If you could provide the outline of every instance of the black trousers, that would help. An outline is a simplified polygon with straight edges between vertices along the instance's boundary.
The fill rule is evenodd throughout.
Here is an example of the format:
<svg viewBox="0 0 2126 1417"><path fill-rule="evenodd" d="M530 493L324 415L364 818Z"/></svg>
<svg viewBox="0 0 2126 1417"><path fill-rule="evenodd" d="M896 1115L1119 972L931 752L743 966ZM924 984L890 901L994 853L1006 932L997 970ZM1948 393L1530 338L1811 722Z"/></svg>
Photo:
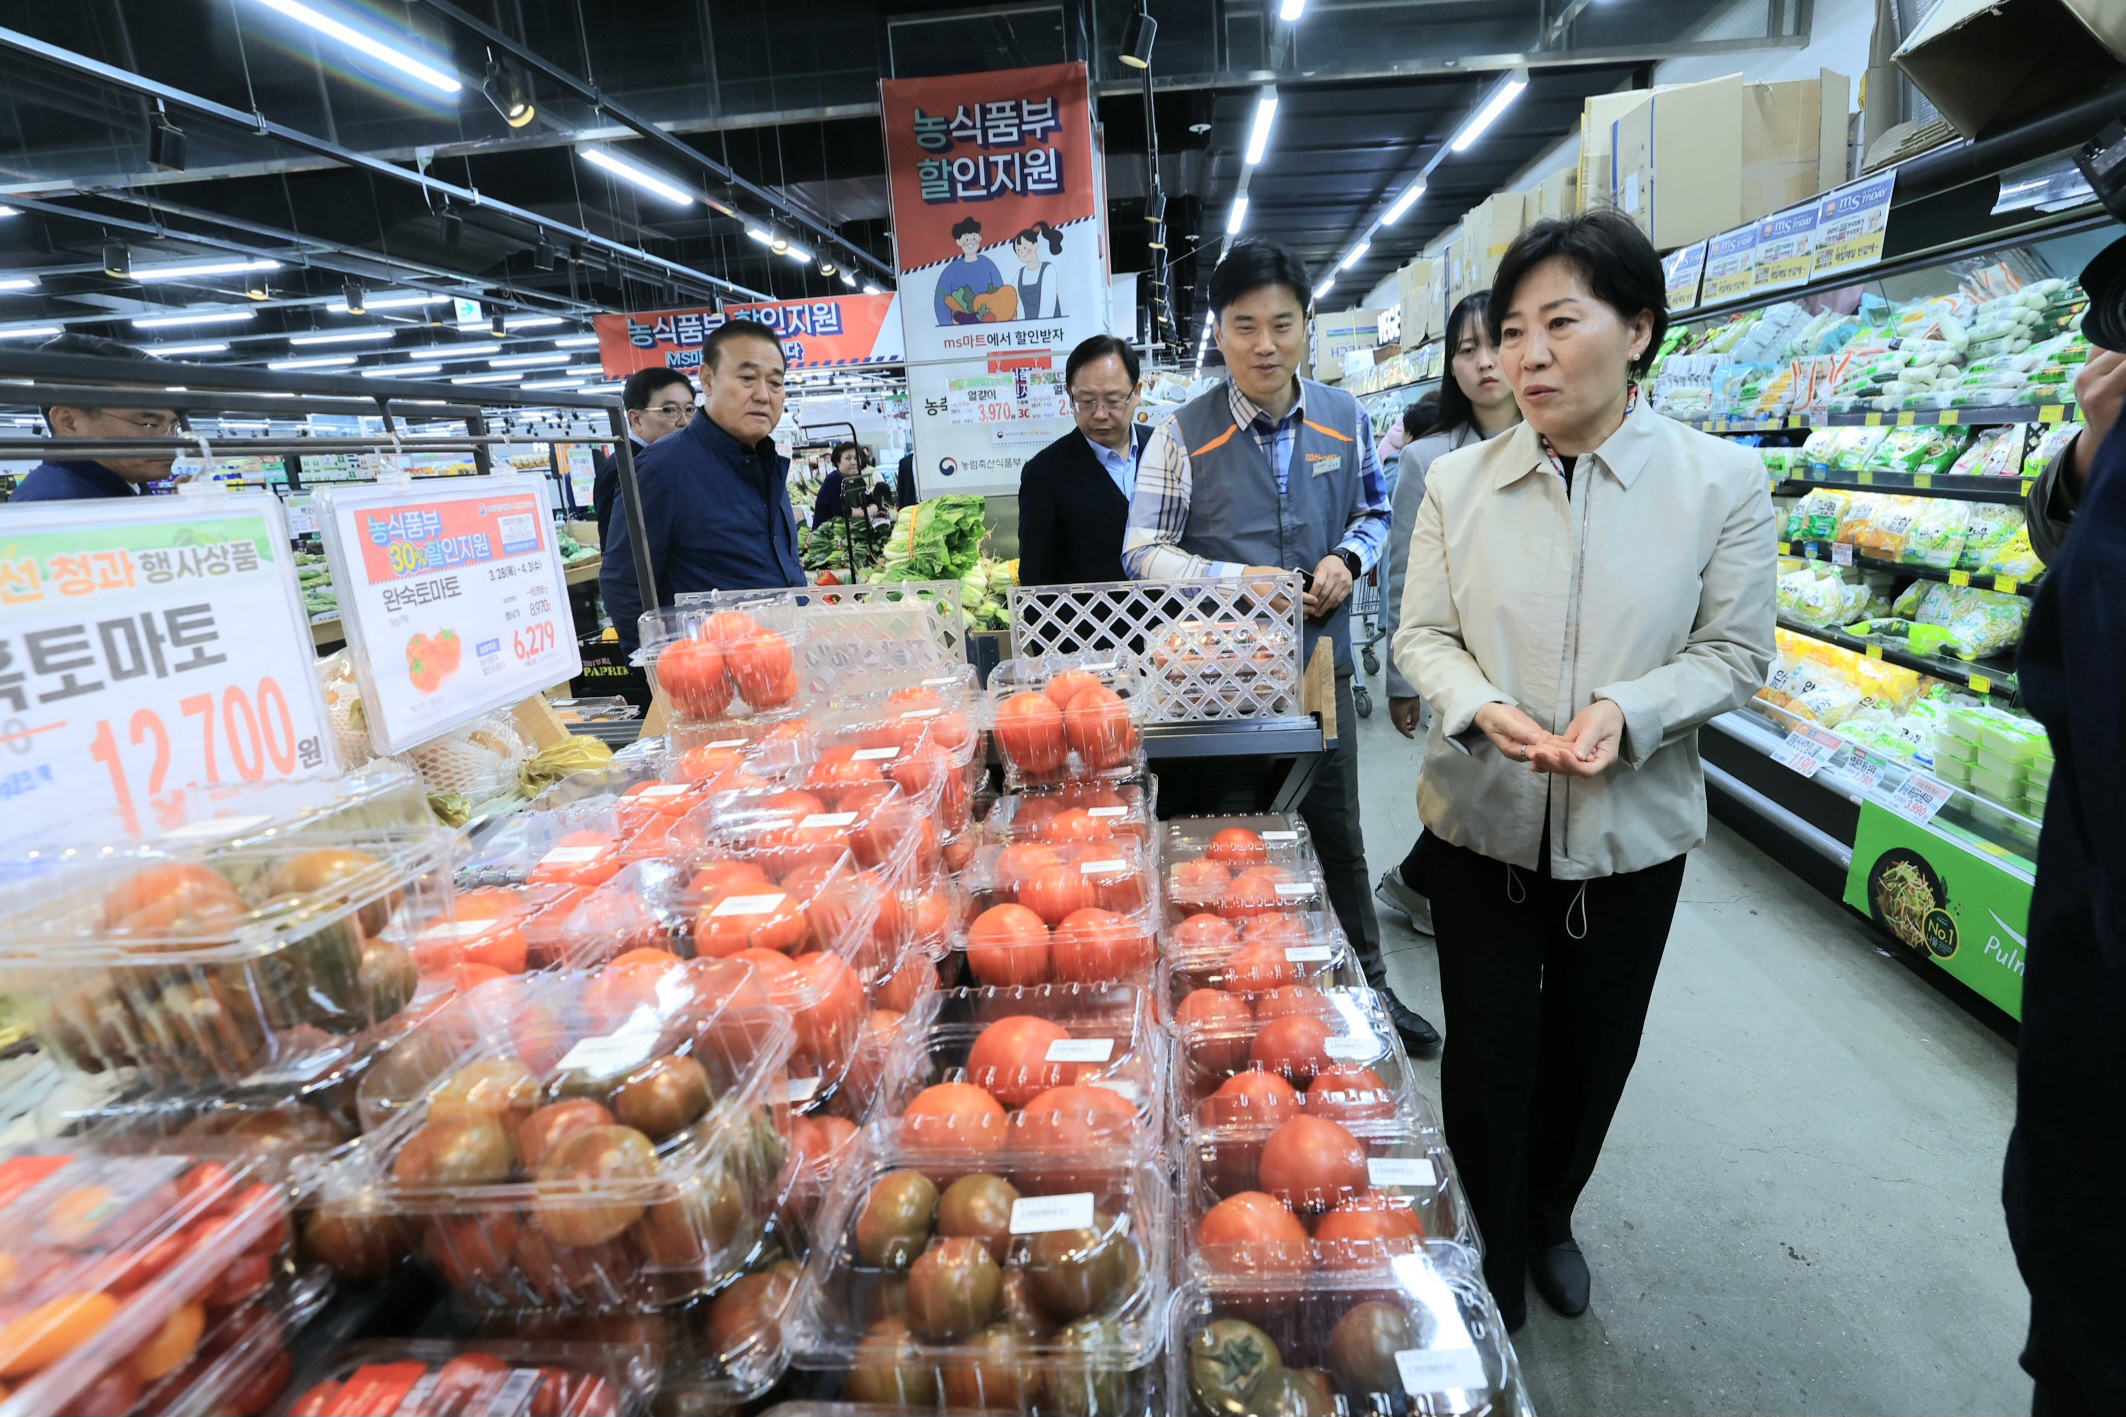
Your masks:
<svg viewBox="0 0 2126 1417"><path fill-rule="evenodd" d="M1386 989L1385 969L1381 954L1379 929L1373 906L1360 817L1356 736L1358 720L1349 672L1336 675L1337 746L1327 755L1299 808L1319 854L1331 906L1358 955L1367 983L1377 989Z"/></svg>
<svg viewBox="0 0 2126 1417"><path fill-rule="evenodd" d="M1445 1016L1441 1084L1444 1129L1486 1245L1486 1276L1509 1319L1522 1307L1528 1254L1570 1238L1573 1210L1592 1173L1638 1051L1643 1024L1681 887L1684 856L1643 870L1581 882L1556 880L1549 873L1547 837L1537 871L1516 869L1425 833L1416 848L1419 868L1414 884L1432 904Z"/></svg>

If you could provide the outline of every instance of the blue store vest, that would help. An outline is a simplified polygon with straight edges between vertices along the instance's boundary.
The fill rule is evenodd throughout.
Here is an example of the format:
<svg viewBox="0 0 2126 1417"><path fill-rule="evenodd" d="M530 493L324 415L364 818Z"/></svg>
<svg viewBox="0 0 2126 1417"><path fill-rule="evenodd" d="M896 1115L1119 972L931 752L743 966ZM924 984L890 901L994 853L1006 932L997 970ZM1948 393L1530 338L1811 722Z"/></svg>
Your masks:
<svg viewBox="0 0 2126 1417"><path fill-rule="evenodd" d="M1274 470L1254 436L1234 423L1228 386L1225 382L1188 403L1174 417L1188 455L1192 486L1188 518L1177 543L1183 551L1211 560L1311 571L1338 547L1361 500L1361 449L1350 430L1359 426L1359 406L1351 395L1308 380L1300 380L1304 418L1295 435L1286 491L1280 496ZM1330 636L1338 675L1352 673L1348 599L1326 619L1305 621L1305 657L1322 635Z"/></svg>

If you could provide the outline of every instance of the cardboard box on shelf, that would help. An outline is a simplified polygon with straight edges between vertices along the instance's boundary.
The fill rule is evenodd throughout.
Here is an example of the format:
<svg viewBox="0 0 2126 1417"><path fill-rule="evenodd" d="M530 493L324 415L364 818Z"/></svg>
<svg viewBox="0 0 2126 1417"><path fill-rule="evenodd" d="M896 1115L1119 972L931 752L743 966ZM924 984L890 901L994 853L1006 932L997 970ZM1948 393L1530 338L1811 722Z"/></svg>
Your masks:
<svg viewBox="0 0 2126 1417"><path fill-rule="evenodd" d="M1574 168L1562 168L1544 179L1525 194L1525 225L1531 225L1538 220L1557 219L1576 214L1579 209L1578 194L1579 172Z"/></svg>
<svg viewBox="0 0 2126 1417"><path fill-rule="evenodd" d="M1439 251L1445 266L1447 285L1447 304L1449 309L1471 290L1467 263L1464 258L1466 243L1463 228L1457 227Z"/></svg>
<svg viewBox="0 0 2126 1417"><path fill-rule="evenodd" d="M1850 84L1846 76L1824 69L1816 78L1752 85L1737 74L1650 92L1611 122L1610 183L1615 202L1664 252L1733 229L1838 185L1845 175L1845 133Z"/></svg>
<svg viewBox="0 0 2126 1417"><path fill-rule="evenodd" d="M2066 97L2093 91L2126 72L2126 9L2114 0L1941 0L1897 50L1893 60L1959 132L1971 138Z"/></svg>
<svg viewBox="0 0 2126 1417"><path fill-rule="evenodd" d="M1662 85L1650 90L1637 89L1587 97L1583 103L1580 157L1576 183L1576 199L1581 210L1618 205L1613 187L1611 142L1614 122L1653 94L1674 86Z"/></svg>
<svg viewBox="0 0 2126 1417"><path fill-rule="evenodd" d="M1528 224L1527 193L1508 191L1494 194L1465 215L1463 221L1464 244L1463 259L1469 268L1465 278L1470 289L1488 287L1496 271L1499 261L1513 240Z"/></svg>
<svg viewBox="0 0 2126 1417"><path fill-rule="evenodd" d="M1369 308L1318 315L1314 322L1314 378L1323 383L1339 383L1344 375L1343 355L1350 351L1364 351L1368 363L1379 340L1380 309Z"/></svg>
<svg viewBox="0 0 2126 1417"><path fill-rule="evenodd" d="M1398 270L1398 286L1402 310L1401 342L1405 348L1413 348L1442 332L1445 312L1437 308L1442 285L1440 278L1440 261L1418 257Z"/></svg>

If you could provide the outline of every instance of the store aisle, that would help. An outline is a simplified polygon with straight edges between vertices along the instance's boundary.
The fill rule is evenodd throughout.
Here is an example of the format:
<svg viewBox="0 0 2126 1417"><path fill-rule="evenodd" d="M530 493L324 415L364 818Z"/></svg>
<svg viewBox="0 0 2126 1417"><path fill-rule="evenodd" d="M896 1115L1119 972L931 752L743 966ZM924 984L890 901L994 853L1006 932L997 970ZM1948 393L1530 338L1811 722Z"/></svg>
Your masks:
<svg viewBox="0 0 2126 1417"><path fill-rule="evenodd" d="M2015 1413L2029 1410L2029 1384L2015 1366L2027 1310L1997 1204L2001 1157L2012 1116L2014 1049L1878 947L1864 925L1716 822L1709 843L1693 856L1636 1072L1576 1225L1595 1277L1594 1306L1579 1320L1560 1319L1529 1289L1530 1323L1516 1339L1536 1410L1550 1416L1620 1413ZM1421 750L1398 737L1380 708L1359 726L1369 858L1376 873L1405 852L1416 827L1413 789ZM1393 911L1381 914L1391 980L1410 1003L1442 1026L1434 950ZM1437 1065L1420 1065L1430 1087Z"/></svg>

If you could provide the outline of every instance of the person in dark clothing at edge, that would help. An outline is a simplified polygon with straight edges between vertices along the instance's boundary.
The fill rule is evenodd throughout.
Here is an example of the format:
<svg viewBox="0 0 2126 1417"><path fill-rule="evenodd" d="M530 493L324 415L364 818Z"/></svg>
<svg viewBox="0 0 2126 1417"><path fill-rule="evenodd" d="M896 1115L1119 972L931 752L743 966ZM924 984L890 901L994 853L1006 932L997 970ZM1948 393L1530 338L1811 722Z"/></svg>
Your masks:
<svg viewBox="0 0 2126 1417"><path fill-rule="evenodd" d="M2024 705L2050 737L2057 763L2044 810L2028 924L2017 1070L2017 1112L2004 1167L2003 1199L2009 1234L2032 1301L2023 1365L2035 1381L2032 1412L2039 1417L2126 1412L2126 1150L2126 821L2119 804L2126 801L2126 621L2119 589L2126 584L2126 437L2117 432L2126 376L2126 240L2101 252L2081 276L2091 302L2082 328L2095 348L2075 384L2085 427L2032 488L2025 509L2033 544L2046 566L2017 656Z"/></svg>
<svg viewBox="0 0 2126 1417"><path fill-rule="evenodd" d="M174 460L173 453L160 453L134 458L105 458L97 460L46 460L25 477L9 500L10 504L131 497L141 495L146 485L169 478ZM42 410L47 427L54 438L112 440L167 439L182 425L176 410L83 408L55 404ZM106 338L66 333L44 343L39 350L50 353L152 361L152 357L132 346Z"/></svg>
<svg viewBox="0 0 2126 1417"><path fill-rule="evenodd" d="M1035 586L1123 580L1121 549L1140 457L1151 430L1135 422L1140 371L1137 354L1126 341L1102 333L1080 343L1066 359L1066 389L1077 426L1033 456L1022 467L1020 491L1020 585Z"/></svg>
<svg viewBox="0 0 2126 1417"><path fill-rule="evenodd" d="M814 506L812 525L817 527L842 517L847 506L847 490L853 486L861 495L864 487L864 455L859 445L851 440L835 445L832 454L834 468L823 478Z"/></svg>
<svg viewBox="0 0 2126 1417"><path fill-rule="evenodd" d="M895 499L897 507L913 506L919 501L914 474L914 454L912 449L900 459L896 481Z"/></svg>
<svg viewBox="0 0 2126 1417"><path fill-rule="evenodd" d="M679 593L800 586L806 581L799 561L796 518L787 493L788 460L777 452L770 436L783 414L786 365L777 334L759 321L735 320L718 327L704 344L702 411L680 434L660 440L645 451L637 469L649 552L660 605L670 605ZM622 644L638 644L641 606L627 518L615 518L601 573L602 599Z"/></svg>
<svg viewBox="0 0 2126 1417"><path fill-rule="evenodd" d="M693 385L684 373L670 368L646 368L631 374L623 387L623 401L634 457L639 473L641 454L648 446L685 427L697 409ZM602 549L608 544L610 522L620 494L617 450L600 459L595 470L593 498Z"/></svg>
<svg viewBox="0 0 2126 1417"><path fill-rule="evenodd" d="M1349 600L1354 580L1378 563L1389 530L1390 508L1369 419L1351 394L1298 376L1307 351L1311 284L1303 261L1281 245L1243 240L1218 263L1208 283L1214 333L1230 375L1160 424L1142 453L1123 547L1123 566L1132 579L1195 579L1300 570L1313 578L1304 595L1304 655L1326 638L1333 648L1338 737L1299 808L1320 855L1331 904L1371 984L1412 1054L1431 1057L1442 1045L1436 1028L1401 1002L1388 986L1360 820Z"/></svg>

